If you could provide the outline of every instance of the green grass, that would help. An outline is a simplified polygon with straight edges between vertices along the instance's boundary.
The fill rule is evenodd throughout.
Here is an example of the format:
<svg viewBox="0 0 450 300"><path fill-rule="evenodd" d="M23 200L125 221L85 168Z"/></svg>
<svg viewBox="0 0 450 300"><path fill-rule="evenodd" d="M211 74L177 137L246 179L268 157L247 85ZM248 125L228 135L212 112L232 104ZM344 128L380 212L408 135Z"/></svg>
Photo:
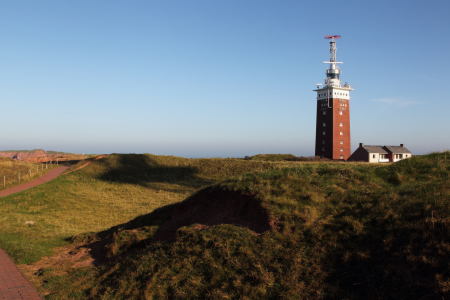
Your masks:
<svg viewBox="0 0 450 300"><path fill-rule="evenodd" d="M15 260L23 263L37 260L56 246L72 243L104 243L104 252L109 257L120 256L115 261L95 267L70 268L70 264L63 267L49 267L31 278L48 299L163 299L232 299L278 298L295 299L386 299L448 298L450 289L450 183L450 165L444 153L433 153L387 165L344 163L263 162L226 159L188 159L148 155L112 155L36 189L15 197L0 198L0 247L5 247ZM171 220L170 212L185 203L204 196L204 206L208 207L208 195L229 195L230 204L234 195L245 194L254 196L268 214L270 229L260 235L232 223L205 227L194 224L178 227L176 241L154 240L165 223ZM23 220L30 217L37 221L32 227L23 226ZM19 241L32 238L36 241L22 245ZM236 210L236 217L243 213Z"/></svg>

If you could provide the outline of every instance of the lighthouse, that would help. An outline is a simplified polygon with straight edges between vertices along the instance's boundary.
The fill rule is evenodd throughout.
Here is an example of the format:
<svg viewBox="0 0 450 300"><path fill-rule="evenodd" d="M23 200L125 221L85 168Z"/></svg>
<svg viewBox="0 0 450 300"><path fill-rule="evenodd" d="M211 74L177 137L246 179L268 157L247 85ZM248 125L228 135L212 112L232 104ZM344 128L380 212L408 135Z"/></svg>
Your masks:
<svg viewBox="0 0 450 300"><path fill-rule="evenodd" d="M325 39L330 39L330 60L322 62L329 65L326 71L326 76L324 84L316 84L317 100L316 132L315 147L315 156L337 160L346 160L351 156L350 123L350 92L354 88L346 83L342 84L340 79L341 71L338 65L343 63L336 61L336 42L341 36L335 35L333 36L325 36Z"/></svg>

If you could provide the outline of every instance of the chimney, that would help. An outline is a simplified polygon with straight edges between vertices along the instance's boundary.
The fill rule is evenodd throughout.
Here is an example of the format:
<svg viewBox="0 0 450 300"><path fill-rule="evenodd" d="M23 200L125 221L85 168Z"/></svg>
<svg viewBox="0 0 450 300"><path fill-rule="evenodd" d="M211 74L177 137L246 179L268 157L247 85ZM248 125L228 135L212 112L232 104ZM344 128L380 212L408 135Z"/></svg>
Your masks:
<svg viewBox="0 0 450 300"><path fill-rule="evenodd" d="M359 143L360 148L361 147L364 147L364 143Z"/></svg>
<svg viewBox="0 0 450 300"><path fill-rule="evenodd" d="M400 144L400 147L404 147L404 144Z"/></svg>

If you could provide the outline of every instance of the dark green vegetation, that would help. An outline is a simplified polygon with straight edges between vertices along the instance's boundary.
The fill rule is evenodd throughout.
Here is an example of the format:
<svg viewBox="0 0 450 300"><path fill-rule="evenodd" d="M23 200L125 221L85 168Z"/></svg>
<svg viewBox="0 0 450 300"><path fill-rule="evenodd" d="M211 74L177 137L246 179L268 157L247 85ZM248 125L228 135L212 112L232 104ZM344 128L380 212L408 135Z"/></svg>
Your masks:
<svg viewBox="0 0 450 300"><path fill-rule="evenodd" d="M40 230L48 228L47 233L38 235L38 241L56 242L73 232L72 243L86 247L99 266L69 267L46 267L31 278L50 299L76 298L111 299L163 299L233 298L255 299L264 298L316 299L440 299L449 297L450 285L450 164L443 153L434 153L388 165L337 163L269 163L228 159L195 160L147 155L114 155L98 161L49 185L67 206L78 205L78 213L74 218L97 216L96 220L105 219L107 209L115 216L97 227L94 222L73 220L73 228L64 232L60 227L44 225ZM48 197L39 199L37 193L25 195L28 202L23 211ZM39 213L49 219L60 204L54 203ZM118 213L115 208L123 202L129 203L129 212ZM90 201L96 213L90 213L83 201ZM8 204L17 206L21 199L9 198ZM32 249L44 249L50 245L31 245ZM71 201L71 194L77 194L77 202ZM108 230L105 225L113 223L118 224ZM158 193L175 198L172 202ZM60 214L61 222L65 222L66 214ZM174 203L154 211L155 207ZM0 198L0 211L5 203ZM18 231L18 235L25 236L25 231Z"/></svg>

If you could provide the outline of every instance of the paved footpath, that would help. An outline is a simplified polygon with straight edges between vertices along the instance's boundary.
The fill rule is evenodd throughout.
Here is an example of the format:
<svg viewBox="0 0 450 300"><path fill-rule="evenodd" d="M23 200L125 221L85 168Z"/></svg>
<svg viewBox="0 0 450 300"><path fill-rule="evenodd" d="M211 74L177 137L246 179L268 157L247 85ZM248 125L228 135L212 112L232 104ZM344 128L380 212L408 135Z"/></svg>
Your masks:
<svg viewBox="0 0 450 300"><path fill-rule="evenodd" d="M0 248L0 299L3 300L21 299L32 300L40 300L42 299L36 289L32 286L15 265L6 253Z"/></svg>
<svg viewBox="0 0 450 300"><path fill-rule="evenodd" d="M68 166L62 166L54 169L50 171L44 175L32 181L13 187L0 191L0 197L6 196L15 193L25 190L30 188L47 182L57 177L62 173L70 167Z"/></svg>
<svg viewBox="0 0 450 300"><path fill-rule="evenodd" d="M0 300L26 299L29 300L41 300L41 297L37 291L28 281L15 265L7 254L0 248ZM0 197L6 196L11 194L16 193L47 182L57 177L70 167L66 166L62 166L50 171L39 178L27 183L4 190L0 192Z"/></svg>

